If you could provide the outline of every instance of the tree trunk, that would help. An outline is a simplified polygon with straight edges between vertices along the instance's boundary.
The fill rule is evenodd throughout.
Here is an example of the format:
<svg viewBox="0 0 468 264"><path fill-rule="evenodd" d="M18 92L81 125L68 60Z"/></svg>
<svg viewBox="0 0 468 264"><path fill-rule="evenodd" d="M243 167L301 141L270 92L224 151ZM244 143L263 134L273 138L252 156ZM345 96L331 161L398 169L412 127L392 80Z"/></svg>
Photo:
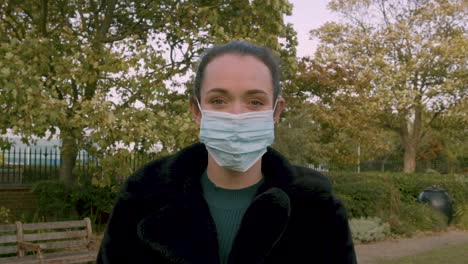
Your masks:
<svg viewBox="0 0 468 264"><path fill-rule="evenodd" d="M416 168L416 164L417 148L420 140L421 134L421 127L422 111L420 107L415 106L409 111L408 115L403 118L400 129L400 136L404 150L404 164L403 173L414 173Z"/></svg>
<svg viewBox="0 0 468 264"><path fill-rule="evenodd" d="M387 155L381 162L381 172L385 172L385 165L389 157L389 155Z"/></svg>
<svg viewBox="0 0 468 264"><path fill-rule="evenodd" d="M76 141L70 132L71 131L61 130L60 134L62 141L62 145L60 149L61 153L60 174L60 180L68 186L72 186L75 182L76 178L73 174L73 169L74 169L78 152L78 149Z"/></svg>
<svg viewBox="0 0 468 264"><path fill-rule="evenodd" d="M412 142L408 142L404 147L405 152L404 153L404 165L403 172L406 173L411 173L415 172L416 166L416 157L417 151L416 153L417 145Z"/></svg>

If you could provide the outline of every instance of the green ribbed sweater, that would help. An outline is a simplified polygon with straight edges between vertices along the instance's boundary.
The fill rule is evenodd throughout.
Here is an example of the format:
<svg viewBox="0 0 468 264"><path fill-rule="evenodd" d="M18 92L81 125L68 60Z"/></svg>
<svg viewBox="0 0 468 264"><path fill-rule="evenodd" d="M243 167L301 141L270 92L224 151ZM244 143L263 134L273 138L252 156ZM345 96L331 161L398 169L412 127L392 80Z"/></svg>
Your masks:
<svg viewBox="0 0 468 264"><path fill-rule="evenodd" d="M241 189L234 190L217 187L208 177L206 171L201 178L201 184L204 196L208 204L211 215L216 225L220 259L222 264L226 264L230 253L233 242L239 228L243 215L253 199L257 191L259 186L263 183L263 179L254 185Z"/></svg>

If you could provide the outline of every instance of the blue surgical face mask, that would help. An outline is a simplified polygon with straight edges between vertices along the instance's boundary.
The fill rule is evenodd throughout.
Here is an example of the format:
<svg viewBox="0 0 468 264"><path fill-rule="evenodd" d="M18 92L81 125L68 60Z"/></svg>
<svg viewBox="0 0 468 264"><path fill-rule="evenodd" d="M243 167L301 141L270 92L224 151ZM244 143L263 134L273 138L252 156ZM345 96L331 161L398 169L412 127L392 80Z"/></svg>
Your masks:
<svg viewBox="0 0 468 264"><path fill-rule="evenodd" d="M241 172L245 172L257 162L263 155L266 151L267 146L271 145L274 140L274 120L273 118L274 110L249 112L240 114L234 114L217 111L201 110L200 104L198 104L202 115L200 127L200 141L205 144L206 148L218 165L228 169Z"/></svg>

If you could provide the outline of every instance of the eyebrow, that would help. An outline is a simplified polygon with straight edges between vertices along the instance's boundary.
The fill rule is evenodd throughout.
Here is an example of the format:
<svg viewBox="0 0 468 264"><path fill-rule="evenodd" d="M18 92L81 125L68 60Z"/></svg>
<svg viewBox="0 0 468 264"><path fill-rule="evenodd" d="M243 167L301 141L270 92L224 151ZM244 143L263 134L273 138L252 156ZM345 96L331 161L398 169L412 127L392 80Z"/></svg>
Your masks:
<svg viewBox="0 0 468 264"><path fill-rule="evenodd" d="M263 90L258 89L252 89L254 90L249 90L248 89L247 94L251 95L254 94L259 94L268 95L268 93L267 93Z"/></svg>
<svg viewBox="0 0 468 264"><path fill-rule="evenodd" d="M213 93L217 93L228 94L227 90L222 88L212 88L214 89L210 89L207 93L208 94Z"/></svg>
<svg viewBox="0 0 468 264"><path fill-rule="evenodd" d="M207 94L214 93L228 94L230 93L226 90L228 89L218 88L213 88L207 92ZM246 92L248 95L259 94L268 95L264 90L256 89L251 89L253 90L249 90Z"/></svg>

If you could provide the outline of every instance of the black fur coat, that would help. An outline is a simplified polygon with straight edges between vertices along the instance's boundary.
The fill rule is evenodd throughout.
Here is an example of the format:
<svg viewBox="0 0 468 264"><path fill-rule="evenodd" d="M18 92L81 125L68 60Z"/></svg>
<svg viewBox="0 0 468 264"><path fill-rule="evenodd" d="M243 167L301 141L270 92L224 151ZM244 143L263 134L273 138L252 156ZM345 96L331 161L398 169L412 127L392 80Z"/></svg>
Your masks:
<svg viewBox="0 0 468 264"><path fill-rule="evenodd" d="M118 196L105 232L96 263L184 263L211 264L220 263L215 226L202 193L200 178L207 165L207 152L203 144L195 144L173 155L149 163L134 173L125 183ZM235 264L264 263L356 263L354 248L350 233L346 211L342 204L333 196L330 183L324 176L312 170L290 165L287 160L270 147L262 159L262 170L265 180L245 214L232 248L228 263Z"/></svg>

